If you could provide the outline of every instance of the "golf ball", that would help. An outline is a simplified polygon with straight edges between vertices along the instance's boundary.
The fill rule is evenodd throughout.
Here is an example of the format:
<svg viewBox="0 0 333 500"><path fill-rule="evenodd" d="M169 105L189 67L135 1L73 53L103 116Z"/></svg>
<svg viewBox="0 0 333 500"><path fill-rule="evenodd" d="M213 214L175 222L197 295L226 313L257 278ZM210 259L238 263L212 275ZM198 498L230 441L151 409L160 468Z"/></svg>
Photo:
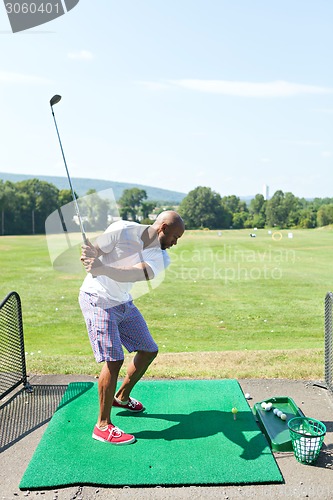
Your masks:
<svg viewBox="0 0 333 500"><path fill-rule="evenodd" d="M272 407L272 403L267 403L265 409L266 411L270 411Z"/></svg>
<svg viewBox="0 0 333 500"><path fill-rule="evenodd" d="M265 409L266 409L266 402L262 402L261 405L262 408Z"/></svg>
<svg viewBox="0 0 333 500"><path fill-rule="evenodd" d="M285 421L287 417L286 414L282 413L280 417L282 421L283 419Z"/></svg>
<svg viewBox="0 0 333 500"><path fill-rule="evenodd" d="M245 397L247 400L251 399L251 397L249 393L245 393Z"/></svg>
<svg viewBox="0 0 333 500"><path fill-rule="evenodd" d="M276 415L280 418L283 413L281 413L283 412L279 410L276 414Z"/></svg>
<svg viewBox="0 0 333 500"><path fill-rule="evenodd" d="M231 411L233 414L237 414L238 413L238 409L235 407L233 407Z"/></svg>
<svg viewBox="0 0 333 500"><path fill-rule="evenodd" d="M276 408L274 408L273 412L276 416L279 410Z"/></svg>

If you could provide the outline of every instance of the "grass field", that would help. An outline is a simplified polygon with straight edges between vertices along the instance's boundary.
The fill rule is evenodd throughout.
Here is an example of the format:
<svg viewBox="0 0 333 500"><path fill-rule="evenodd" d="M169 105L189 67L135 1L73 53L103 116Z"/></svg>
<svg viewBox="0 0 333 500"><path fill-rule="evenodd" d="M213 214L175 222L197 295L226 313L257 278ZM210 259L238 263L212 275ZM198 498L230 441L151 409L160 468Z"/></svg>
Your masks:
<svg viewBox="0 0 333 500"><path fill-rule="evenodd" d="M249 230L217 231L187 231L177 246L170 251L172 263L162 284L151 293L140 297L136 302L145 317L160 348L160 354L149 371L149 376L170 377L236 377L323 378L324 334L324 300L326 293L333 288L331 273L332 228L292 231L293 238L288 237L288 230L269 234L267 230L256 230L256 238L249 238ZM21 295L28 371L43 373L78 373L97 374L99 370L92 355L77 297L85 273L71 274L53 271L44 236L0 237L0 248L2 265L0 291L1 299L12 289Z"/></svg>

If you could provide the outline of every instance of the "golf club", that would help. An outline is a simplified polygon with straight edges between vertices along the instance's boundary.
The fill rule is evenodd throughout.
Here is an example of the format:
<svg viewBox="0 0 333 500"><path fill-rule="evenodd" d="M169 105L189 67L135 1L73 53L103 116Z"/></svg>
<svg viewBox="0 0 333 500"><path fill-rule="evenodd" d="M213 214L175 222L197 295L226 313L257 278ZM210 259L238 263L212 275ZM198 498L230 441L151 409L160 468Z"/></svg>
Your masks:
<svg viewBox="0 0 333 500"><path fill-rule="evenodd" d="M84 244L87 244L87 239L79 209L76 196L73 188L66 161L62 144L57 124L54 112L53 110L53 106L58 103L61 99L61 95L55 95L51 98L50 103L51 109L54 121L61 150L64 162L69 183L74 203L75 207L76 215L77 215Z"/></svg>

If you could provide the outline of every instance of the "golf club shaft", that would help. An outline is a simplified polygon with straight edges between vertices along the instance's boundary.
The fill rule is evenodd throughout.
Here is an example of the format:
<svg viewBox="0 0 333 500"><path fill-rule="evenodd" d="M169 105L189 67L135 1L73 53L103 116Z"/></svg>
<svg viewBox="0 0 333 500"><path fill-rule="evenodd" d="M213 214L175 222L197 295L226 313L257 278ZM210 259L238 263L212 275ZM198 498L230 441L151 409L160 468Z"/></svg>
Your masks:
<svg viewBox="0 0 333 500"><path fill-rule="evenodd" d="M55 126L63 158L69 183L74 203L76 214L77 215L84 243L87 244L87 239L79 209L76 196L74 191L69 173L65 156L57 124L55 116L52 105L51 104L51 108Z"/></svg>

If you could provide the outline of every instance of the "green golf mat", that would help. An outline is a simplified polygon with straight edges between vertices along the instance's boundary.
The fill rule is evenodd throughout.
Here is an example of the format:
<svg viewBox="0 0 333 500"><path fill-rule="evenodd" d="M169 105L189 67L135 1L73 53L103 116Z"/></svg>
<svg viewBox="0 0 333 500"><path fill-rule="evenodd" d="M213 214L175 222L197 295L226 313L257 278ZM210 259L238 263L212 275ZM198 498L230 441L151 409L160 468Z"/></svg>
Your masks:
<svg viewBox="0 0 333 500"><path fill-rule="evenodd" d="M20 489L40 489L74 485L127 486L184 485L279 483L283 482L282 476L265 438L259 429L252 412L237 381L228 379L217 380L141 381L135 388L133 396L144 403L146 411L135 414L117 407L112 410L112 421L116 426L136 436L137 441L133 444L118 446L93 440L91 436L98 410L97 383L73 383L69 385L36 450L20 483ZM231 409L235 406L239 409L235 421Z"/></svg>

